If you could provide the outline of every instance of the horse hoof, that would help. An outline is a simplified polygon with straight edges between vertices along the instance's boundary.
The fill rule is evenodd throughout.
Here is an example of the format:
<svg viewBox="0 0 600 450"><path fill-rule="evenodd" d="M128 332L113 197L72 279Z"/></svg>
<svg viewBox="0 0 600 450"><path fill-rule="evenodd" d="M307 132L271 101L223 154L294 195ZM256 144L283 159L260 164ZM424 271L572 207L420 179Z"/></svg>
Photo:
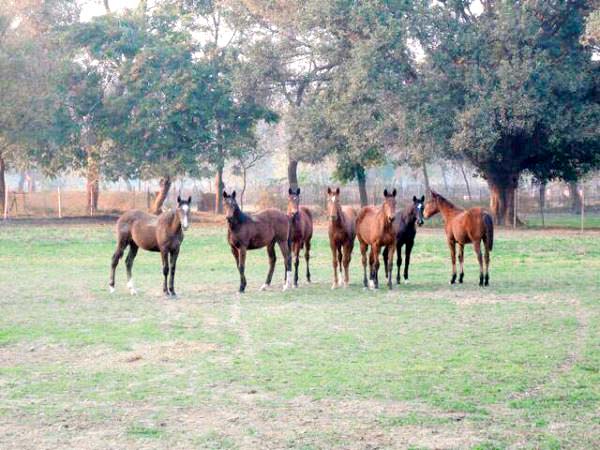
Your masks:
<svg viewBox="0 0 600 450"><path fill-rule="evenodd" d="M297 289L298 288L298 284L296 283L294 283L293 286L294 289Z"/></svg>
<svg viewBox="0 0 600 450"><path fill-rule="evenodd" d="M331 290L335 290L338 286L339 285L335 282L334 282L331 287Z"/></svg>
<svg viewBox="0 0 600 450"><path fill-rule="evenodd" d="M343 284L343 288L346 289L349 287L349 283L348 282L344 282Z"/></svg>
<svg viewBox="0 0 600 450"><path fill-rule="evenodd" d="M408 285L409 284L409 280L407 279L405 279L404 282L405 285Z"/></svg>
<svg viewBox="0 0 600 450"><path fill-rule="evenodd" d="M375 283L371 280L370 279L368 285L369 289L373 290L377 287L375 287Z"/></svg>
<svg viewBox="0 0 600 450"><path fill-rule="evenodd" d="M113 286L109 286L109 293L112 294L115 292L115 288Z"/></svg>
<svg viewBox="0 0 600 450"><path fill-rule="evenodd" d="M268 289L269 285L265 283L260 287L259 291L266 291Z"/></svg>

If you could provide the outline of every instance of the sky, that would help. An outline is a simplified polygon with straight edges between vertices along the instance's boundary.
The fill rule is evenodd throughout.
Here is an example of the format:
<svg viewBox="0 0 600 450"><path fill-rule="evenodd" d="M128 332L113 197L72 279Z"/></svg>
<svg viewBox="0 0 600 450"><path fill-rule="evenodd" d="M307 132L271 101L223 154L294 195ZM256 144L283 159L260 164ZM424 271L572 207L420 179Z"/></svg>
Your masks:
<svg viewBox="0 0 600 450"><path fill-rule="evenodd" d="M105 8L104 10L103 0L81 0L82 10L81 16L82 20L87 21L93 17L105 14ZM121 10L125 8L135 8L138 4L140 0L109 0L109 6L112 11L116 11Z"/></svg>

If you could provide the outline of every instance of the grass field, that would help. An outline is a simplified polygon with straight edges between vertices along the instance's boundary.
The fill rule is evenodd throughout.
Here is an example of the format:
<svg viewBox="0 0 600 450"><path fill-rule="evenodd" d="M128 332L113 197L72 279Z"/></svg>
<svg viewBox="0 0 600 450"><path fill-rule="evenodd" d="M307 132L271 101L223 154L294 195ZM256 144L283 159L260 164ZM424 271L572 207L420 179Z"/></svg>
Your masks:
<svg viewBox="0 0 600 450"><path fill-rule="evenodd" d="M249 253L247 294L237 295L238 277L222 228L194 223L182 247L177 276L178 300L162 298L159 256L140 252L133 272L140 295L128 296L123 265L117 271L117 292L111 296L107 288L109 260L114 247L113 226L0 226L0 448L299 448L488 448L594 448L600 439L600 232L581 235L573 231L497 231L489 289L479 289L477 263L470 247L466 253L466 284L449 287L449 254L440 230L420 230L413 254L411 284L377 292L364 291L360 285L359 254L355 251L350 289L331 291L330 255L324 230L316 232L312 270L314 283L286 293L280 293L281 257L276 273L277 286L267 293L257 292L268 270L264 250Z"/></svg>

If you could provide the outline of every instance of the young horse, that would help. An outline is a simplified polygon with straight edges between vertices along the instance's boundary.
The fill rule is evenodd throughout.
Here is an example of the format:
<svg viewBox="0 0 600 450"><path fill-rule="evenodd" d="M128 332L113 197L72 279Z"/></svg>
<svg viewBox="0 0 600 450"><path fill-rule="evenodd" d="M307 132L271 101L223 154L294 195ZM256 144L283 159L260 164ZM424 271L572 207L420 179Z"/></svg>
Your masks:
<svg viewBox="0 0 600 450"><path fill-rule="evenodd" d="M162 258L163 272L163 292L168 296L176 296L174 288L174 280L177 260L181 244L184 238L183 231L189 227L189 212L191 201L191 197L184 201L178 196L177 201L178 205L176 211L167 211L158 216L148 214L139 210L132 210L125 213L118 219L116 227L117 237L117 247L112 259L110 278L109 284L111 292L114 292L115 278L115 271L119 261L123 255L125 248L129 245L129 250L126 260L126 267L128 280L127 285L132 295L137 293L134 286L132 276L132 267L139 248L155 252L160 252ZM170 279L168 287L166 282L170 271Z"/></svg>
<svg viewBox="0 0 600 450"><path fill-rule="evenodd" d="M425 205L424 218L428 218L439 212L443 218L447 240L450 249L452 264L452 277L450 283L454 284L457 278L456 267L456 243L459 247L459 254L460 270L459 283L463 283L464 273L463 265L464 259L464 245L472 242L480 268L480 286L487 286L489 282L489 253L493 248L493 219L483 208L472 208L465 210L454 205L436 192L431 191L431 198ZM485 277L480 244L483 239L485 250Z"/></svg>
<svg viewBox="0 0 600 450"><path fill-rule="evenodd" d="M400 284L400 274L402 262L402 246L405 245L404 283L408 284L408 274L410 262L410 257L414 243L417 229L417 225L422 226L424 222L423 214L425 195L419 199L413 195L413 201L402 211L396 213L396 217L393 224L396 235L397 267L397 276L396 278L397 284ZM388 255L388 248L386 247L383 252L383 256L386 272L393 269L387 267Z"/></svg>
<svg viewBox="0 0 600 450"><path fill-rule="evenodd" d="M266 281L260 289L264 291L271 283L276 261L275 244L279 244L284 261L286 276L283 291L291 285L291 261L288 240L288 216L277 209L267 209L256 214L252 217L242 212L236 201L236 191L229 195L224 190L223 194L226 216L228 224L228 240L240 274L240 293L244 292L246 286L245 265L247 250L259 249L266 246L270 265Z"/></svg>
<svg viewBox="0 0 600 450"><path fill-rule="evenodd" d="M363 281L365 287L378 288L379 251L383 247L388 247L388 256L386 276L388 280L388 287L392 290L392 266L396 234L392 225L395 218L396 200L396 189L390 194L385 188L384 193L384 201L379 210L372 206L363 207L359 213L356 224L357 237L360 243L364 276ZM366 268L367 260L367 251L370 244L371 252L369 258L370 275L368 285Z"/></svg>
<svg viewBox="0 0 600 450"><path fill-rule="evenodd" d="M339 186L334 192L328 186L327 212L329 219L328 233L333 262L333 266L334 280L332 285L332 289L342 285L338 280L338 263L341 277L343 268L344 273L344 279L343 286L347 287L349 283L349 267L356 234L356 212L352 207L346 206L342 207L339 200L340 191Z"/></svg>
<svg viewBox="0 0 600 450"><path fill-rule="evenodd" d="M288 194L288 201L287 214L289 219L290 225L289 231L290 235L289 243L291 244L291 252L294 257L294 287L298 288L298 277L299 257L300 251L303 246L305 250L306 270L306 276L309 284L311 280L310 275L309 265L311 242L313 231L313 221L311 211L305 207L300 207L300 187L295 192L289 187Z"/></svg>

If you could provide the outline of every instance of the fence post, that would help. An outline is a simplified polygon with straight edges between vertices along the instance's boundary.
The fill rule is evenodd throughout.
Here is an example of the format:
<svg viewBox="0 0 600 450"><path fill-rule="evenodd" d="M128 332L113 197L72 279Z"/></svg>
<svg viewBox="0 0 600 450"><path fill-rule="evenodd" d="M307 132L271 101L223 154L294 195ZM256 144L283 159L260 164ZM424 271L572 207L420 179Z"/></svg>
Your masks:
<svg viewBox="0 0 600 450"><path fill-rule="evenodd" d="M3 217L5 221L8 219L8 200L9 194L8 196L9 191L8 186L9 185L5 184L5 190L4 194L5 194L4 204L4 208Z"/></svg>
<svg viewBox="0 0 600 450"><path fill-rule="evenodd" d="M57 188L58 200L58 217L61 218L62 218L62 206L61 189L59 184Z"/></svg>
<svg viewBox="0 0 600 450"><path fill-rule="evenodd" d="M515 190L513 202L514 211L513 212L513 227L515 230L517 226L517 222L518 202L519 197L518 192L518 185Z"/></svg>
<svg viewBox="0 0 600 450"><path fill-rule="evenodd" d="M584 230L584 220L585 212L584 214L585 206L585 201L584 186L582 182L580 190L581 204L581 232L585 231Z"/></svg>

